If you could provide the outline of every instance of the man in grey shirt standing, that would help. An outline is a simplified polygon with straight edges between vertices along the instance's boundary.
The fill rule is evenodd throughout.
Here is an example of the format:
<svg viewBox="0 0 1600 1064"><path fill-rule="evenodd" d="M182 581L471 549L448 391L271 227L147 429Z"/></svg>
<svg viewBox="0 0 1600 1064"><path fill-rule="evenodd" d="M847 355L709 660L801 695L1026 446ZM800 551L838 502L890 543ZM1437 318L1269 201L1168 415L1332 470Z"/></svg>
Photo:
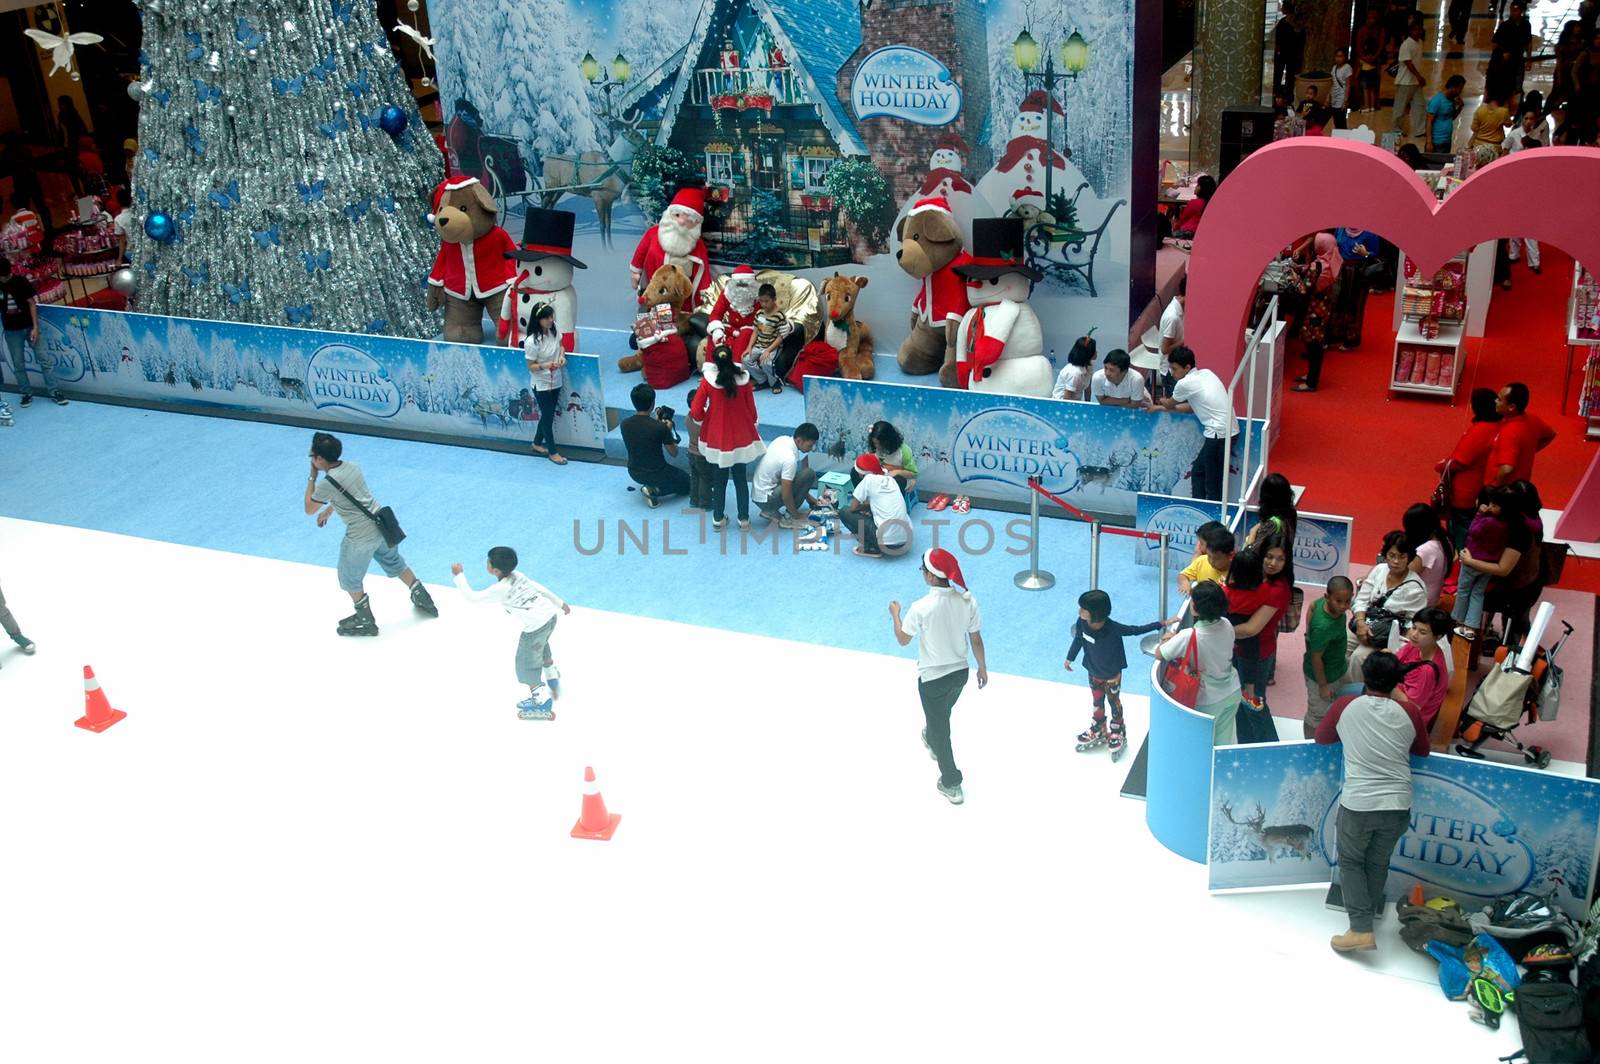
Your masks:
<svg viewBox="0 0 1600 1064"><path fill-rule="evenodd" d="M1343 743L1344 776L1337 827L1338 866L1349 930L1330 939L1333 950L1343 953L1375 950L1374 917L1385 905L1384 891L1389 862L1395 848L1408 829L1412 794L1410 755L1427 756L1430 749L1428 731L1416 706L1396 701L1390 696L1408 670L1395 655L1382 650L1369 655L1362 664L1364 694L1336 701L1318 726L1315 738L1319 744Z"/></svg>
<svg viewBox="0 0 1600 1064"><path fill-rule="evenodd" d="M398 577L409 586L412 605L429 616L438 617L438 611L425 586L419 581L397 550L386 542L375 516L379 508L357 464L341 460L342 442L330 434L318 432L313 437L310 455L311 468L303 501L305 514L317 514L317 527L325 527L331 515L337 513L347 527L340 549L337 574L341 588L351 596L356 612L338 623L337 633L344 636L376 636L379 631L362 584L371 562L376 560L386 576ZM321 503L328 507L318 513Z"/></svg>

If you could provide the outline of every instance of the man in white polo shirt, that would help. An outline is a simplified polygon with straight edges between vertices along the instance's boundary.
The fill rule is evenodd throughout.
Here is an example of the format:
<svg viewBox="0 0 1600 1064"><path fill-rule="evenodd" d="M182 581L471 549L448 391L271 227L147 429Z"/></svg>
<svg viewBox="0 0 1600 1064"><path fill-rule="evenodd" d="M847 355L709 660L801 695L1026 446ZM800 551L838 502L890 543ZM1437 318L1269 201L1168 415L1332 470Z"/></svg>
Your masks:
<svg viewBox="0 0 1600 1064"><path fill-rule="evenodd" d="M1101 369L1096 371L1091 378L1090 399L1102 405L1135 407L1144 405L1148 399L1142 376L1131 370L1131 360L1128 352L1118 349L1107 353Z"/></svg>
<svg viewBox="0 0 1600 1064"><path fill-rule="evenodd" d="M963 776L954 762L950 734L951 713L968 679L968 645L977 663L977 684L981 690L988 681L985 650L980 630L980 611L953 554L939 547L924 552L921 573L931 590L903 613L898 600L889 604L896 640L905 647L918 636L918 689L926 724L921 739L941 769L937 789L954 806L964 803Z"/></svg>
<svg viewBox="0 0 1600 1064"><path fill-rule="evenodd" d="M1146 406L1147 410L1193 412L1201 423L1205 437L1199 454L1191 466L1191 498L1221 501L1227 443L1238 431L1227 389L1211 370L1196 369L1194 352L1185 347L1179 347L1168 356L1175 383L1172 396Z"/></svg>

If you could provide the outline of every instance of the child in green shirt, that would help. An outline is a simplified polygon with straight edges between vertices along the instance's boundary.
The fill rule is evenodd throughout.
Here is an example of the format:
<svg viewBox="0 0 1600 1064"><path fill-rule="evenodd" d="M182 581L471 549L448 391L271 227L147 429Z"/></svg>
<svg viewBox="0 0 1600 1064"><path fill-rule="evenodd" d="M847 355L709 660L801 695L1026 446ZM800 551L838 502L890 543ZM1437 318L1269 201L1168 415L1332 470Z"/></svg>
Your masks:
<svg viewBox="0 0 1600 1064"><path fill-rule="evenodd" d="M1303 735L1309 739L1315 737L1317 727L1327 712L1335 696L1334 686L1346 672L1347 658L1346 616L1352 602L1354 591L1353 583L1345 576L1334 576L1327 583L1325 597L1318 599L1308 611L1303 669L1307 685L1308 705L1303 724Z"/></svg>

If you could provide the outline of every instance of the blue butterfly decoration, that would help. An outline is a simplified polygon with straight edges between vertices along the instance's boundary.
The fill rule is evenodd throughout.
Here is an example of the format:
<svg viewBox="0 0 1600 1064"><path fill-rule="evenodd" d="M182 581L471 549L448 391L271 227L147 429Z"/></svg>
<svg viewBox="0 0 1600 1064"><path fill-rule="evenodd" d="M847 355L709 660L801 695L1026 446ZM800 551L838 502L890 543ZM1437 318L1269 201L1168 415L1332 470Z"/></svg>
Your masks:
<svg viewBox="0 0 1600 1064"><path fill-rule="evenodd" d="M381 106L370 114L366 114L358 113L357 117L363 131L367 131L375 128L380 128L381 118L383 109Z"/></svg>
<svg viewBox="0 0 1600 1064"><path fill-rule="evenodd" d="M203 156L205 150L204 141L196 127L187 125L184 129L184 135L190 149L198 156Z"/></svg>
<svg viewBox="0 0 1600 1064"><path fill-rule="evenodd" d="M152 278L156 276L158 269L156 261L152 259L144 262L144 268L148 275Z"/></svg>
<svg viewBox="0 0 1600 1064"><path fill-rule="evenodd" d="M146 204L148 200L148 196L146 190L142 187L135 189L134 196L135 201L142 206Z"/></svg>
<svg viewBox="0 0 1600 1064"><path fill-rule="evenodd" d="M398 205L396 199L384 194L378 194L376 198L376 204L384 213L391 214L397 210Z"/></svg>
<svg viewBox="0 0 1600 1064"><path fill-rule="evenodd" d="M188 280L191 287L197 287L209 281L209 262L202 262L197 270L182 266L181 271Z"/></svg>
<svg viewBox="0 0 1600 1064"><path fill-rule="evenodd" d="M340 3L339 0L334 0L332 7L334 16L341 22L349 22L352 16L354 9L354 1Z"/></svg>
<svg viewBox="0 0 1600 1064"><path fill-rule="evenodd" d="M138 52L138 62L141 70L152 65L151 61L146 51L141 47Z"/></svg>
<svg viewBox="0 0 1600 1064"><path fill-rule="evenodd" d="M222 282L222 287L230 300L235 306L251 300L253 297L249 286L248 277L240 281L238 285L233 285L226 282Z"/></svg>
<svg viewBox="0 0 1600 1064"><path fill-rule="evenodd" d="M209 102L220 102L222 98L222 92L220 88L210 85L199 79L194 79L197 102L203 104Z"/></svg>
<svg viewBox="0 0 1600 1064"><path fill-rule="evenodd" d="M343 211L352 223L358 223L363 220L370 209L372 200L369 196L344 206Z"/></svg>
<svg viewBox="0 0 1600 1064"><path fill-rule="evenodd" d="M297 188L305 205L309 205L313 202L323 202L327 184L325 179L319 179L309 185L302 183L297 183Z"/></svg>
<svg viewBox="0 0 1600 1064"><path fill-rule="evenodd" d="M171 93L166 90L162 89L152 91L146 94L150 97L156 99L162 108L166 108L171 99Z"/></svg>
<svg viewBox="0 0 1600 1064"><path fill-rule="evenodd" d="M334 73L337 67L337 62L334 54L330 53L318 64L314 66L307 72L321 82L326 83L327 79Z"/></svg>
<svg viewBox="0 0 1600 1064"><path fill-rule="evenodd" d="M289 324L304 324L309 323L314 311L313 303L308 302L297 306L285 306L284 311Z"/></svg>
<svg viewBox="0 0 1600 1064"><path fill-rule="evenodd" d="M190 204L180 211L178 215L179 220L186 224L192 222L196 216L197 210L196 205Z"/></svg>
<svg viewBox="0 0 1600 1064"><path fill-rule="evenodd" d="M259 48L265 43L265 37L256 30L247 19L238 18L236 22L236 31L235 35L236 41L248 49Z"/></svg>
<svg viewBox="0 0 1600 1064"><path fill-rule="evenodd" d="M358 99L366 92L370 90L370 85L367 73L363 70L357 79L346 83L347 89Z"/></svg>
<svg viewBox="0 0 1600 1064"><path fill-rule="evenodd" d="M272 223L265 231L251 231L252 239L263 249L273 246L281 246L281 236L279 227L277 223Z"/></svg>
<svg viewBox="0 0 1600 1064"><path fill-rule="evenodd" d="M201 35L196 32L186 32L184 36L191 46L184 56L189 61L200 61L205 55Z"/></svg>
<svg viewBox="0 0 1600 1064"><path fill-rule="evenodd" d="M302 257L308 274L314 274L319 270L327 271L331 269L331 250L324 249L318 252L310 253L302 252Z"/></svg>
<svg viewBox="0 0 1600 1064"><path fill-rule="evenodd" d="M215 206L224 211L229 210L241 203L237 179L233 179L224 191L213 191L208 194L209 201Z"/></svg>
<svg viewBox="0 0 1600 1064"><path fill-rule="evenodd" d="M364 331L368 334L382 334L387 332L388 328L388 323L386 319L374 319L367 322L364 326Z"/></svg>
<svg viewBox="0 0 1600 1064"><path fill-rule="evenodd" d="M154 149L146 147L142 149L142 154L147 161L154 162L159 161L159 153Z"/></svg>
<svg viewBox="0 0 1600 1064"><path fill-rule="evenodd" d="M319 131L331 140L336 140L339 133L349 131L350 127L342 105L335 107L333 120L318 125Z"/></svg>
<svg viewBox="0 0 1600 1064"><path fill-rule="evenodd" d="M374 58L376 54L376 49L371 41L362 41L360 44L360 49L366 58Z"/></svg>
<svg viewBox="0 0 1600 1064"><path fill-rule="evenodd" d="M304 89L305 78L303 74L302 76L292 79L273 78L271 82L273 88L280 96L301 96Z"/></svg>

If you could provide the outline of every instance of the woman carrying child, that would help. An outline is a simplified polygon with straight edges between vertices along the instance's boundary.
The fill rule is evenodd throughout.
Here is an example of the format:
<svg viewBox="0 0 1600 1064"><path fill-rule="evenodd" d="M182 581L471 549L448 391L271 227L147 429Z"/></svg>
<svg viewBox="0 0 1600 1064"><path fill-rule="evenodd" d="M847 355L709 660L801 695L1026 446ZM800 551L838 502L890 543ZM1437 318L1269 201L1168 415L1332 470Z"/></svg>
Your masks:
<svg viewBox="0 0 1600 1064"><path fill-rule="evenodd" d="M1481 498L1478 512L1468 530L1465 546L1459 554L1461 564L1453 616L1458 624L1456 634L1467 640L1476 640L1482 618L1485 593L1491 580L1509 574L1533 542L1522 508L1522 494L1505 487L1486 491Z"/></svg>

